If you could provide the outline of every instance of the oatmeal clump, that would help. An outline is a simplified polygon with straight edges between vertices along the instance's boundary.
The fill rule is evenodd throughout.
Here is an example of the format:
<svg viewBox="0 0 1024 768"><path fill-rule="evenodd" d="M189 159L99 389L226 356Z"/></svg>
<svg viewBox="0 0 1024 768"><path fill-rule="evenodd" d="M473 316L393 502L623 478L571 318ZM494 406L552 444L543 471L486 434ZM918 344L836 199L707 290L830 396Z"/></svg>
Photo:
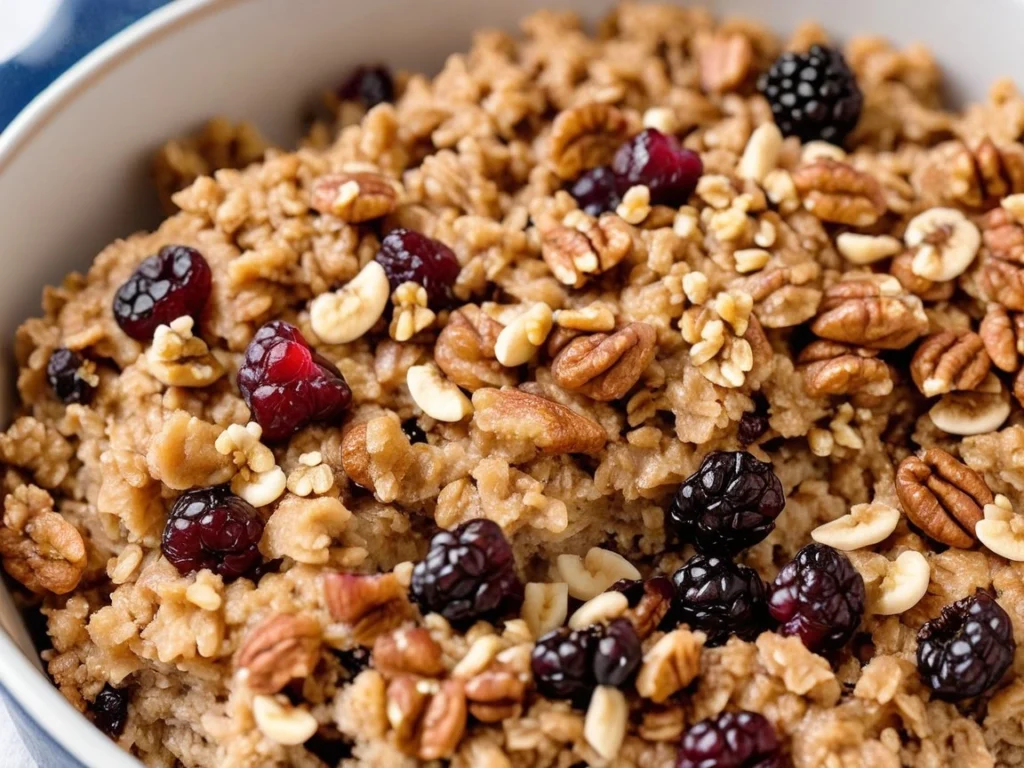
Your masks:
<svg viewBox="0 0 1024 768"><path fill-rule="evenodd" d="M329 113L294 153L267 147L252 128L220 120L161 149L153 169L170 216L157 230L114 242L88 269L45 291L42 317L25 321L15 338L21 408L0 439L3 567L45 617L50 641L41 653L54 682L77 709L149 766L355 768L449 764L454 768L658 768L757 765L993 768L1024 763L1024 420L1024 101L1007 82L959 114L941 106L942 72L926 50L857 37L840 49L813 23L782 40L753 20L716 21L704 10L623 3L592 36L574 14L546 10L523 20L521 37L485 30L433 78L365 65L326 99Z"/></svg>

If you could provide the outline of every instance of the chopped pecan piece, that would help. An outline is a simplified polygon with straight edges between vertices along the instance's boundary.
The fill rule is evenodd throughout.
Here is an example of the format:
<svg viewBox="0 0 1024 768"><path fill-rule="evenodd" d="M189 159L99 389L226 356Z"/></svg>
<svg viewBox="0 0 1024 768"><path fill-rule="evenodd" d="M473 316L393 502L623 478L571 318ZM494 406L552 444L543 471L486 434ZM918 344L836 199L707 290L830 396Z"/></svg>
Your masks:
<svg viewBox="0 0 1024 768"><path fill-rule="evenodd" d="M354 426L345 433L342 443L342 465L350 479L356 484L373 492L376 498L386 504L397 500L408 503L435 495L440 486L440 474L442 467L438 457L438 449L423 443L412 444L402 430L399 421L391 413Z"/></svg>
<svg viewBox="0 0 1024 768"><path fill-rule="evenodd" d="M598 423L563 405L539 396L513 389L488 389L479 389L473 396L474 415L473 424L482 431L494 433L506 438L533 443L543 454L581 453L594 454L601 450L607 441L607 433Z"/></svg>
<svg viewBox="0 0 1024 768"><path fill-rule="evenodd" d="M977 284L985 300L1002 304L1008 309L1015 311L1024 311L1024 267L1011 262L989 255L982 260L977 276Z"/></svg>
<svg viewBox="0 0 1024 768"><path fill-rule="evenodd" d="M920 391L929 397L946 393L955 390L972 390L984 380L992 365L980 336L972 332L947 330L929 336L920 345L911 362L910 369L912 378Z"/></svg>
<svg viewBox="0 0 1024 768"><path fill-rule="evenodd" d="M508 386L515 383L515 372L501 365L496 359L495 348L496 341L504 326L474 305L468 303L452 313L445 328L440 333L435 344L434 353L435 362L454 384L471 391L486 387Z"/></svg>
<svg viewBox="0 0 1024 768"><path fill-rule="evenodd" d="M946 142L934 148L923 167L914 174L918 187L940 190L940 196L944 199L977 208L987 207L1007 195L1024 190L1024 147L1016 143L997 145L987 136L973 148L961 141Z"/></svg>
<svg viewBox="0 0 1024 768"><path fill-rule="evenodd" d="M454 679L440 683L418 680L413 677L405 676L394 679L387 688L387 715L396 737L399 748L407 754L425 761L439 760L452 756L465 731L467 716L466 696L462 682Z"/></svg>
<svg viewBox="0 0 1024 768"><path fill-rule="evenodd" d="M915 274L913 270L914 251L912 250L896 256L890 266L890 274L898 280L905 290L925 301L939 302L950 300L956 288L956 281L933 281Z"/></svg>
<svg viewBox="0 0 1024 768"><path fill-rule="evenodd" d="M573 226L556 225L541 234L542 257L556 278L563 284L576 288L583 286L589 275L606 272L621 262L632 249L633 243L630 225L617 215L608 213L596 219L580 214Z"/></svg>
<svg viewBox="0 0 1024 768"><path fill-rule="evenodd" d="M643 697L657 703L663 703L671 696L691 683L700 672L700 662L706 635L700 632L695 633L685 629L677 629L661 637L646 653L636 679L636 690Z"/></svg>
<svg viewBox="0 0 1024 768"><path fill-rule="evenodd" d="M609 162L617 149L628 136L629 126L623 113L608 103L590 103L562 111L553 121L549 147L549 156L559 177L566 180L574 179L580 172Z"/></svg>
<svg viewBox="0 0 1024 768"><path fill-rule="evenodd" d="M246 683L249 689L257 694L274 694L280 691L289 681L306 677L312 673L318 661L321 642L321 629L319 623L312 617L300 614L274 614L251 630L237 657L237 666L247 672Z"/></svg>
<svg viewBox="0 0 1024 768"><path fill-rule="evenodd" d="M920 457L910 456L903 460L897 469L896 480L897 495L908 517L927 535L935 540L953 547L970 548L975 542L974 527L983 517L983 507L994 502L994 496L982 476L941 449L932 448L925 451Z"/></svg>
<svg viewBox="0 0 1024 768"><path fill-rule="evenodd" d="M833 395L851 395L861 393L883 397L892 391L893 385L890 369L884 361L877 359L878 351L860 348L829 341L821 340L810 343L799 356L806 391L811 395L817 397Z"/></svg>
<svg viewBox="0 0 1024 768"><path fill-rule="evenodd" d="M339 172L317 178L313 183L310 199L310 206L321 213L332 214L346 222L355 223L363 222L382 217L394 211L397 204L397 193L391 181L386 177L376 173L366 172L349 173Z"/></svg>
<svg viewBox="0 0 1024 768"><path fill-rule="evenodd" d="M328 573L323 578L324 590L328 609L334 619L352 625L354 638L362 645L372 645L378 636L401 625L410 613L406 592L401 586L393 573L370 575L342 573Z"/></svg>
<svg viewBox="0 0 1024 768"><path fill-rule="evenodd" d="M905 292L899 282L891 276L874 274L859 274L849 276L826 291L811 331L820 337L859 346L881 349L903 349L928 330L928 321L919 298Z"/></svg>
<svg viewBox="0 0 1024 768"><path fill-rule="evenodd" d="M657 333L653 326L640 322L633 322L613 334L598 333L576 338L561 351L552 363L551 372L556 382L566 389L577 391L599 401L610 401L623 397L637 381L654 357Z"/></svg>
<svg viewBox="0 0 1024 768"><path fill-rule="evenodd" d="M753 63L753 49L750 39L743 34L719 32L713 35L701 35L696 42L699 71L702 89L706 92L717 93L732 90L741 84L749 73Z"/></svg>
<svg viewBox="0 0 1024 768"><path fill-rule="evenodd" d="M22 485L4 499L3 525L0 529L0 553L6 572L32 592L40 593L67 594L77 587L85 569L87 557L85 541L75 526L53 510L53 500L49 493L35 485Z"/></svg>
<svg viewBox="0 0 1024 768"><path fill-rule="evenodd" d="M887 203L881 186L873 176L860 171L845 163L828 158L822 158L796 169L792 174L793 181L806 209L821 220L859 227L872 226L887 211Z"/></svg>
<svg viewBox="0 0 1024 768"><path fill-rule="evenodd" d="M1006 209L998 207L990 211L983 219L982 234L982 242L992 256L1001 259L1019 264L1024 264L1024 229Z"/></svg>
<svg viewBox="0 0 1024 768"><path fill-rule="evenodd" d="M740 282L741 288L750 294L755 303L754 310L763 327L770 328L792 327L804 323L816 314L823 295L821 290L812 283L820 278L821 268L816 262L807 262L797 265L764 270Z"/></svg>
<svg viewBox="0 0 1024 768"><path fill-rule="evenodd" d="M469 712L482 722L495 723L515 715L525 695L526 685L519 676L508 670L497 668L492 668L474 676L465 683L465 694L469 704Z"/></svg>
<svg viewBox="0 0 1024 768"><path fill-rule="evenodd" d="M425 677L437 677L444 671L441 647L433 639L427 629L420 627L404 627L376 637L373 647L373 666L387 677L406 675Z"/></svg>

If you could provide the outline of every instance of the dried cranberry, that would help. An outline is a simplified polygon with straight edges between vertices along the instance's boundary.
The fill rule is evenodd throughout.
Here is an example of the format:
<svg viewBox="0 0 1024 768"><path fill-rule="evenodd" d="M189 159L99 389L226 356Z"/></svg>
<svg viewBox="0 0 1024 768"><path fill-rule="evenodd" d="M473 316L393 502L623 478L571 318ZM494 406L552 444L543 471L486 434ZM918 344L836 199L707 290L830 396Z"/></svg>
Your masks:
<svg viewBox="0 0 1024 768"><path fill-rule="evenodd" d="M499 526L490 519L473 519L450 531L443 531L432 537L426 557L413 568L410 593L425 613L437 612L454 624L465 625L481 619L496 619L519 609L523 601L524 589L517 573L512 549Z"/></svg>
<svg viewBox="0 0 1024 768"><path fill-rule="evenodd" d="M723 645L732 634L749 641L754 639L768 626L768 618L765 585L758 573L747 566L733 564L730 560L712 556L696 555L685 563L673 576L677 594L670 613L672 623L683 623L706 633L708 646Z"/></svg>
<svg viewBox="0 0 1024 768"><path fill-rule="evenodd" d="M442 308L451 305L453 298L452 288L461 268L456 256L446 244L414 231L398 228L385 235L375 259L381 265L387 274L392 292L403 283L412 281L426 288L429 306Z"/></svg>
<svg viewBox="0 0 1024 768"><path fill-rule="evenodd" d="M568 190L579 206L584 212L592 216L597 216L605 212L615 210L621 199L617 186L616 177L609 167L602 166L585 171L572 183Z"/></svg>
<svg viewBox="0 0 1024 768"><path fill-rule="evenodd" d="M809 650L816 652L836 651L852 638L859 625L864 611L865 587L863 579L846 556L837 550L822 544L814 543L802 548L790 563L783 567L772 585L769 603L770 614L781 624L779 630L783 635L797 635Z"/></svg>
<svg viewBox="0 0 1024 768"><path fill-rule="evenodd" d="M392 76L388 68L382 65L374 66L361 66L355 69L339 89L338 94L342 100L351 101L359 101L368 109L382 103L394 101L394 84Z"/></svg>
<svg viewBox="0 0 1024 768"><path fill-rule="evenodd" d="M262 427L264 440L273 441L285 439L311 422L337 420L351 403L351 390L335 366L311 349L298 329L284 321L271 321L260 328L246 349L244 361L238 372L238 386L255 420Z"/></svg>
<svg viewBox="0 0 1024 768"><path fill-rule="evenodd" d="M594 678L597 684L618 687L622 687L631 681L639 666L642 659L641 642L633 625L628 619L620 618L613 621L599 633L593 659Z"/></svg>
<svg viewBox="0 0 1024 768"><path fill-rule="evenodd" d="M722 713L716 717L700 721L689 728L684 734L675 768L780 768L783 764L777 736L772 725L762 714L746 711Z"/></svg>
<svg viewBox="0 0 1024 768"><path fill-rule="evenodd" d="M176 499L171 509L163 532L161 549L165 557L184 575L206 568L229 580L251 574L263 560L257 546L264 531L264 521L252 506L223 487L211 487L187 491Z"/></svg>
<svg viewBox="0 0 1024 768"><path fill-rule="evenodd" d="M126 334L140 341L152 340L157 326L170 323L178 317L189 316L198 319L210 296L212 280L210 268L203 256L195 249L180 245L169 245L144 260L129 279L116 292L113 304L113 312L116 322Z"/></svg>
<svg viewBox="0 0 1024 768"><path fill-rule="evenodd" d="M684 204L693 192L704 169L700 156L694 152L681 148L674 137L665 135L652 127L642 131L619 148L613 160L612 169L617 179L619 193L624 194L631 186L644 185L650 190L651 203L675 206Z"/></svg>
<svg viewBox="0 0 1024 768"><path fill-rule="evenodd" d="M1006 612L986 591L978 590L975 595L964 598L943 608L939 617L924 624L918 634L917 664L922 679L938 698L955 701L981 695L997 685L1013 660L1016 649L1012 623Z"/></svg>
<svg viewBox="0 0 1024 768"><path fill-rule="evenodd" d="M597 683L594 674L594 652L599 637L593 627L577 630L562 627L548 633L537 640L531 655L531 667L535 683L541 694L549 698L571 700L575 706L585 707Z"/></svg>
<svg viewBox="0 0 1024 768"><path fill-rule="evenodd" d="M112 738L117 739L123 732L127 722L130 693L129 689L119 689L106 684L89 707L93 722L99 729Z"/></svg>
<svg viewBox="0 0 1024 768"><path fill-rule="evenodd" d="M48 361L46 371L48 381L55 395L65 404L72 404L77 403L88 404L91 400L96 389L81 376L81 369L85 362L81 355L66 348L62 347L53 351Z"/></svg>

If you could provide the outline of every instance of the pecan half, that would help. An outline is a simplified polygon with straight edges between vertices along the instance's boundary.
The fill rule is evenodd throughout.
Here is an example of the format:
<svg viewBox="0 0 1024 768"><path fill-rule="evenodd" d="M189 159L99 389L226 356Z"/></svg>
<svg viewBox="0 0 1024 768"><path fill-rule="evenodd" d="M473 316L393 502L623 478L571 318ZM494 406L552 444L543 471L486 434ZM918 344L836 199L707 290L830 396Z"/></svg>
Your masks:
<svg viewBox="0 0 1024 768"><path fill-rule="evenodd" d="M476 391L472 398L475 411L473 423L478 429L511 439L531 442L544 454L582 453L593 454L601 450L607 441L607 433L597 422L547 398L512 389L493 389L489 388Z"/></svg>
<svg viewBox="0 0 1024 768"><path fill-rule="evenodd" d="M427 629L420 627L404 627L378 636L374 642L372 654L373 666L387 677L410 675L425 677L437 677L444 671L441 647L433 639Z"/></svg>
<svg viewBox="0 0 1024 768"><path fill-rule="evenodd" d="M911 375L919 390L928 397L946 393L955 390L972 390L984 380L991 367L991 361L980 336L974 332L945 330L927 337L920 345L911 362L910 369Z"/></svg>
<svg viewBox="0 0 1024 768"><path fill-rule="evenodd" d="M610 401L623 397L638 380L654 357L657 338L657 333L653 326L640 322L633 322L613 334L598 333L576 338L561 351L552 363L551 372L556 382L563 388L580 392L598 401Z"/></svg>
<svg viewBox="0 0 1024 768"><path fill-rule="evenodd" d="M886 199L880 184L874 177L847 164L828 158L821 158L813 163L799 167L792 174L792 179L805 208L821 220L859 227L867 227L877 222L887 209Z"/></svg>
<svg viewBox="0 0 1024 768"><path fill-rule="evenodd" d="M1019 367L1019 356L1024 353L1024 315L1018 314L1011 316L1003 306L995 303L989 303L986 309L986 313L980 324L979 333L988 354L993 364L1000 369L1007 372L1016 372Z"/></svg>
<svg viewBox="0 0 1024 768"><path fill-rule="evenodd" d="M750 294L755 303L754 311L763 326L769 328L792 327L804 323L816 314L823 295L821 290L811 282L820 278L821 268L816 262L806 262L792 267L781 267L764 270L740 282L740 288Z"/></svg>
<svg viewBox="0 0 1024 768"><path fill-rule="evenodd" d="M810 343L798 357L807 393L815 397L864 393L877 396L885 396L893 390L893 383L890 369L884 361L877 359L878 351L860 348L829 341L821 340Z"/></svg>
<svg viewBox="0 0 1024 768"><path fill-rule="evenodd" d="M595 220L582 214L573 227L557 225L541 233L541 253L543 259L559 282L572 287L578 288L584 285L589 275L606 272L621 262L632 249L633 243L630 225L617 215L606 212Z"/></svg>
<svg viewBox="0 0 1024 768"><path fill-rule="evenodd" d="M249 689L257 694L275 694L293 679L305 678L313 672L319 658L321 639L321 629L319 623L310 616L299 614L274 614L251 630L237 657L237 666L247 671L246 683Z"/></svg>
<svg viewBox="0 0 1024 768"><path fill-rule="evenodd" d="M898 280L905 290L925 301L948 301L952 296L956 287L956 281L934 281L916 274L913 270L915 251L910 250L895 257L890 265L890 274Z"/></svg>
<svg viewBox="0 0 1024 768"><path fill-rule="evenodd" d="M387 689L387 715L395 734L398 747L407 754L425 761L444 759L452 756L465 731L467 716L466 698L462 682L457 680L448 680L438 684L406 676L397 678L390 683Z"/></svg>
<svg viewBox="0 0 1024 768"><path fill-rule="evenodd" d="M812 331L819 337L860 346L881 349L902 349L927 331L928 321L919 298L905 292L899 282L891 276L874 274L849 276L826 291L819 309L820 313L812 325Z"/></svg>
<svg viewBox="0 0 1024 768"><path fill-rule="evenodd" d="M508 386L515 383L515 374L497 361L495 354L495 343L504 326L492 318L475 305L468 304L461 307L450 315L448 322L437 338L434 350L434 360L448 378L459 386L471 391L486 387Z"/></svg>
<svg viewBox="0 0 1024 768"><path fill-rule="evenodd" d="M562 111L553 121L549 144L549 155L555 171L561 179L572 180L582 171L608 163L617 149L628 136L629 127L628 122L622 112L610 104L600 103L589 103Z"/></svg>
<svg viewBox="0 0 1024 768"><path fill-rule="evenodd" d="M983 507L994 502L994 496L981 475L941 449L930 448L919 457L911 456L901 461L896 474L896 491L902 506L910 520L927 535L935 540L953 547L968 548L974 544L974 527L983 517Z"/></svg>
<svg viewBox="0 0 1024 768"><path fill-rule="evenodd" d="M53 500L49 493L35 485L22 485L4 499L3 526L0 526L0 554L6 572L31 591L38 593L68 594L77 587L84 572L87 560L85 541L75 526L53 510Z"/></svg>
<svg viewBox="0 0 1024 768"><path fill-rule="evenodd" d="M437 449L424 443L411 444L394 414L387 414L354 426L345 433L342 442L342 465L349 478L356 484L373 492L375 497L383 503L410 503L434 496L439 489L442 468ZM415 393L421 393L418 388L410 387Z"/></svg>
<svg viewBox="0 0 1024 768"><path fill-rule="evenodd" d="M363 222L382 217L394 211L397 204L397 192L388 177L369 172L348 173L340 172L318 177L313 183L310 198L310 206L321 213L332 214L346 222L355 223Z"/></svg>
<svg viewBox="0 0 1024 768"><path fill-rule="evenodd" d="M997 145L987 136L973 149L961 141L947 142L935 148L927 165L921 172L922 182L941 190L943 198L973 207L985 207L1012 193L1024 190L1024 148L1015 143ZM929 175L932 181L925 181L924 173Z"/></svg>
<svg viewBox="0 0 1024 768"><path fill-rule="evenodd" d="M324 592L328 609L334 619L352 625L354 638L362 645L372 645L379 635L397 628L406 619L410 612L406 594L393 573L372 575L341 573L328 573L323 578Z"/></svg>
<svg viewBox="0 0 1024 768"><path fill-rule="evenodd" d="M524 697L526 688L524 681L519 676L508 670L498 668L486 670L469 679L465 684L465 694L469 704L469 712L483 722L494 723L516 715Z"/></svg>
<svg viewBox="0 0 1024 768"><path fill-rule="evenodd" d="M1024 229L1006 209L999 207L992 210L984 217L982 227L982 242L991 255L1001 259L1019 264L1024 264Z"/></svg>
<svg viewBox="0 0 1024 768"><path fill-rule="evenodd" d="M1014 263L990 255L983 258L977 276L977 284L983 298L990 302L997 302L1014 311L1024 311L1024 268Z"/></svg>

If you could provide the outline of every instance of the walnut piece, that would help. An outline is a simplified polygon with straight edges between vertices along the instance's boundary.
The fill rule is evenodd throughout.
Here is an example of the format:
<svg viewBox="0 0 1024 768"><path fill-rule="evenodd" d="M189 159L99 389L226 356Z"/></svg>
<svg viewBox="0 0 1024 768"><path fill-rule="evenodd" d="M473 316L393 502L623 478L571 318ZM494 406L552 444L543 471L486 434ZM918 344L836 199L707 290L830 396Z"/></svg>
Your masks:
<svg viewBox="0 0 1024 768"><path fill-rule="evenodd" d="M436 317L435 313L428 308L428 294L424 287L412 281L408 281L399 285L392 294L393 315L389 327L389 335L395 340L401 342L407 341L421 331L429 327L434 321Z"/></svg>
<svg viewBox="0 0 1024 768"><path fill-rule="evenodd" d="M835 395L851 395L861 393L874 396L886 396L894 389L890 368L884 361L877 359L878 351L865 349L823 340L813 342L802 351L798 359L807 393L815 397Z"/></svg>
<svg viewBox="0 0 1024 768"><path fill-rule="evenodd" d="M607 441L607 433L599 424L565 406L542 397L517 390L485 388L477 390L471 399L475 410L473 424L479 429L505 438L533 443L543 454L583 453L594 454L601 450Z"/></svg>
<svg viewBox="0 0 1024 768"><path fill-rule="evenodd" d="M3 523L0 529L0 552L6 572L32 592L63 595L72 592L78 585L85 569L87 557L85 542L77 528L53 510L53 500L49 493L34 485L21 485L5 497Z"/></svg>
<svg viewBox="0 0 1024 768"><path fill-rule="evenodd" d="M942 198L970 207L983 208L1012 193L1024 190L1024 148L1015 143L998 145L987 136L972 148L960 141L945 142L932 150L930 161L919 172L923 184L942 190Z"/></svg>
<svg viewBox="0 0 1024 768"><path fill-rule="evenodd" d="M225 369L218 359L211 354L204 340L193 335L194 319L188 315L173 320L169 325L159 325L155 331L152 343L146 354L148 369L157 380L168 386L201 388L211 385L224 375Z"/></svg>
<svg viewBox="0 0 1024 768"><path fill-rule="evenodd" d="M896 480L897 494L906 514L922 531L935 540L948 545L966 549L974 545L974 526L982 519L984 506L993 502L993 494L980 474L957 460L947 452L937 448L929 448L920 457L910 456L903 460L897 469Z"/></svg>
<svg viewBox="0 0 1024 768"><path fill-rule="evenodd" d="M215 446L218 452L231 458L238 470L231 482L232 491L255 507L266 506L277 500L286 490L287 479L283 470L277 465L273 452L260 442L263 428L255 421L243 426L236 424L229 425L216 440Z"/></svg>
<svg viewBox="0 0 1024 768"><path fill-rule="evenodd" d="M445 327L438 336L434 349L434 360L453 383L471 392L484 387L498 387L512 385L516 382L515 373L500 364L495 355L495 343L504 326L481 310L477 305L467 304L452 313Z"/></svg>
<svg viewBox="0 0 1024 768"><path fill-rule="evenodd" d="M750 39L743 34L719 32L713 35L699 35L696 42L698 67L702 89L710 93L720 93L734 89L742 83L750 71L753 61L753 49Z"/></svg>
<svg viewBox="0 0 1024 768"><path fill-rule="evenodd" d="M911 375L919 390L926 396L930 397L956 390L971 390L978 386L987 376L991 367L991 362L981 337L974 332L946 330L929 336L921 343L910 364Z"/></svg>
<svg viewBox="0 0 1024 768"><path fill-rule="evenodd" d="M420 627L403 627L377 637L373 645L372 658L374 667L387 677L393 677L401 675L413 675L423 677L437 677L444 672L441 647L433 639L427 629Z"/></svg>
<svg viewBox="0 0 1024 768"><path fill-rule="evenodd" d="M278 692L291 680L304 678L312 674L319 658L321 639L321 629L317 621L310 616L299 614L273 614L250 631L237 657L237 665L240 670L245 670L245 681L250 690L258 694L273 694Z"/></svg>
<svg viewBox="0 0 1024 768"><path fill-rule="evenodd" d="M558 176L566 181L576 178L582 171L608 163L617 149L628 136L629 126L624 114L612 105L601 103L590 103L564 110L553 120L548 150L549 157Z"/></svg>
<svg viewBox="0 0 1024 768"><path fill-rule="evenodd" d="M410 676L403 676L392 680L387 689L387 717L394 731L399 748L408 755L427 761L443 759L452 756L465 731L467 716L467 705L463 681L453 679L438 683L433 681L419 680Z"/></svg>
<svg viewBox="0 0 1024 768"><path fill-rule="evenodd" d="M652 325L634 321L613 334L598 333L576 338L561 351L552 363L551 371L556 383L566 389L577 391L598 401L611 401L623 397L636 383L654 357L658 334Z"/></svg>
<svg viewBox="0 0 1024 768"><path fill-rule="evenodd" d="M819 337L849 344L878 349L903 349L928 330L928 321L920 299L904 291L898 280L888 275L870 274L851 274L827 290L811 329Z"/></svg>
<svg viewBox="0 0 1024 768"><path fill-rule="evenodd" d="M562 225L556 225L541 233L541 251L543 259L559 282L575 288L583 287L590 275L606 272L620 263L631 250L633 243L630 225L617 214L606 213L595 219L579 211L573 211Z"/></svg>
<svg viewBox="0 0 1024 768"><path fill-rule="evenodd" d="M739 282L740 289L750 294L755 304L754 312L763 326L769 328L779 328L792 327L804 323L817 313L823 293L814 283L820 279L822 268L815 262L809 261L793 266L767 269Z"/></svg>
<svg viewBox="0 0 1024 768"><path fill-rule="evenodd" d="M661 637L646 653L636 679L636 690L643 697L657 703L663 703L671 696L691 683L700 672L700 661L705 639L705 634L684 629L677 629Z"/></svg>
<svg viewBox="0 0 1024 768"><path fill-rule="evenodd" d="M516 715L526 693L526 685L522 677L498 665L469 678L465 684L465 694L468 701L469 712L482 722L495 723Z"/></svg>
<svg viewBox="0 0 1024 768"><path fill-rule="evenodd" d="M875 178L844 163L828 158L821 158L810 164L799 167L792 174L792 179L806 209L821 220L858 227L872 226L887 211L887 203L881 186Z"/></svg>
<svg viewBox="0 0 1024 768"><path fill-rule="evenodd" d="M317 178L313 183L310 195L310 206L321 213L332 214L349 223L358 223L380 218L394 211L396 207L398 196L394 185L387 177L371 172L358 172L354 173L338 172Z"/></svg>
<svg viewBox="0 0 1024 768"><path fill-rule="evenodd" d="M391 413L352 427L342 438L342 465L349 478L358 485L371 491L382 503L390 503L399 499L409 502L435 496L439 490L443 468L438 449L423 443L412 444L402 430L399 420Z"/></svg>
<svg viewBox="0 0 1024 768"><path fill-rule="evenodd" d="M362 645L372 646L377 637L400 626L409 614L410 610L406 593L393 573L370 575L343 573L328 573L323 578L324 593L328 609L335 620L352 625L354 638Z"/></svg>
<svg viewBox="0 0 1024 768"><path fill-rule="evenodd" d="M334 473L330 466L323 463L323 456L318 450L313 452L301 454L298 460L298 466L287 475L287 489L293 494L300 497L306 497L314 494L318 495L327 493L334 485Z"/></svg>

